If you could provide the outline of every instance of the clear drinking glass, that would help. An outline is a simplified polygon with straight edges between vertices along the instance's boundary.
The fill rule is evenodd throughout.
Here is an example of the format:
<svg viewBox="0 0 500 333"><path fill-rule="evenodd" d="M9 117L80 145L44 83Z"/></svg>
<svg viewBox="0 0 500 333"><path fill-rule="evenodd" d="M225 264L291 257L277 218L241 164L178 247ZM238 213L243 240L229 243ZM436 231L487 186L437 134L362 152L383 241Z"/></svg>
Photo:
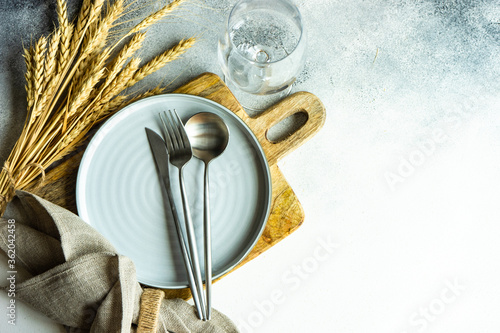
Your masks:
<svg viewBox="0 0 500 333"><path fill-rule="evenodd" d="M288 93L297 76L302 70L305 58L306 38L301 16L299 10L289 0L240 0L234 6L229 17L224 35L219 39L218 56L226 82L240 102L246 107L252 109L259 109L259 104L263 108L262 102L267 103L271 100L269 96L278 97Z"/></svg>

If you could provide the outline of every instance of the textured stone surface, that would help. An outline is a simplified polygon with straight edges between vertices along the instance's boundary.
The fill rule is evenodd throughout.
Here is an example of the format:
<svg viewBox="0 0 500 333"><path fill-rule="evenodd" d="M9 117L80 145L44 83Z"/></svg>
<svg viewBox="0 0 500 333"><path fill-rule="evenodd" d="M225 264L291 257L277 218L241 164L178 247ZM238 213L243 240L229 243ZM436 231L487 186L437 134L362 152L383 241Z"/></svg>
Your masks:
<svg viewBox="0 0 500 333"><path fill-rule="evenodd" d="M304 17L308 31L309 51L305 68L294 89L310 91L322 99L327 109L327 121L322 131L305 146L282 161L281 168L305 207L306 221L299 231L251 264L247 265L214 286L214 306L240 324L243 332L315 331L320 332L445 332L498 332L500 320L492 315L500 309L498 280L500 276L498 236L500 181L500 122L498 116L500 101L500 2L493 0L424 0L389 1L363 0L295 0ZM49 32L51 22L55 20L54 0L39 1L1 0L0 8L0 162L6 157L20 132L25 113L22 44ZM180 61L149 78L144 84L150 86L173 80L173 88L207 70L221 75L216 56L217 36L234 1L198 0L188 6L176 18L152 29L142 56L149 59L178 39L193 35L201 36L201 42ZM332 239L339 244L337 250L327 246ZM431 316L423 316L419 309L427 310ZM69 0L74 10L78 1Z"/></svg>

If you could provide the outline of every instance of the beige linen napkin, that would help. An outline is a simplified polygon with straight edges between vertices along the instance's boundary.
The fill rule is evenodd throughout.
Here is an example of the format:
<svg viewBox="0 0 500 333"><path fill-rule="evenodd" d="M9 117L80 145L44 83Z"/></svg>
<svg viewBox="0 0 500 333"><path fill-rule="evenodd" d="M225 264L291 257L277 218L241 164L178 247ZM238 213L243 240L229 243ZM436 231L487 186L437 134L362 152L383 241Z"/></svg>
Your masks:
<svg viewBox="0 0 500 333"><path fill-rule="evenodd" d="M25 268L33 277L16 282L16 299L23 301L57 322L82 332L135 332L140 306L140 297L143 291L136 279L134 263L128 258L118 254L112 245L94 229L74 214L60 207L27 192L17 191L16 197L9 205L9 210L0 221L0 247L6 254L8 249L9 219L15 220L15 237L16 266ZM226 316L214 310L212 320L204 322L197 318L195 309L182 299L164 299L161 304L158 332L173 332L177 333L190 332L237 332L235 325Z"/></svg>

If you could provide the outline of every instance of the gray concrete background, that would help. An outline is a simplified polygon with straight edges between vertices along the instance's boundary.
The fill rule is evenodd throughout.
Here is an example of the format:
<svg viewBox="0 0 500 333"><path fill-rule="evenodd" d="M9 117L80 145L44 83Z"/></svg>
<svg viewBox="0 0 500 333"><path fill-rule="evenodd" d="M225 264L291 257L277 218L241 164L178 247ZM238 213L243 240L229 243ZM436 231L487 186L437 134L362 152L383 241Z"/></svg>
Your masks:
<svg viewBox="0 0 500 333"><path fill-rule="evenodd" d="M431 122L440 116L451 102L463 103L473 96L490 96L499 90L499 34L500 29L498 4L494 1L348 1L317 0L295 2L303 14L308 33L309 51L305 68L293 90L308 90L322 99L331 113L341 106L346 105L365 116L381 119L418 109L422 121ZM57 20L54 1L3 0L0 4L1 21L0 76L0 160L5 159L20 131L26 111L22 46L51 31L52 23ZM152 87L161 82L169 82L175 78L172 88L205 71L222 74L217 63L217 36L223 31L225 20L234 1L208 1L196 0L184 6L174 18L152 28L142 53L144 59L148 60L181 38L195 35L201 37L201 42L181 60L148 78L142 85ZM70 15L78 9L79 1L69 1ZM139 5L147 2L140 0Z"/></svg>
<svg viewBox="0 0 500 333"><path fill-rule="evenodd" d="M327 121L322 132L279 164L304 206L306 220L298 231L267 253L217 283L214 289L214 306L236 321L244 332L298 332L498 332L500 302L499 229L500 161L500 3L495 0L404 0L352 0L294 0L304 16L309 39L308 56L305 68L293 90L309 90L323 101L327 109ZM0 162L5 158L19 135L26 112L23 71L22 44L49 32L55 17L55 0L37 1L0 1ZM168 82L177 77L172 88L206 71L221 74L216 57L217 35L221 32L233 0L192 1L175 19L152 28L145 47L141 52L147 60L181 38L197 34L202 39L183 59L148 79L144 84L152 87L161 81ZM332 239L339 244L337 250L323 253L322 261L314 256ZM73 12L80 1L70 0ZM421 315L420 308L431 312L428 317ZM273 300L281 292L283 302ZM450 290L453 283L462 287Z"/></svg>

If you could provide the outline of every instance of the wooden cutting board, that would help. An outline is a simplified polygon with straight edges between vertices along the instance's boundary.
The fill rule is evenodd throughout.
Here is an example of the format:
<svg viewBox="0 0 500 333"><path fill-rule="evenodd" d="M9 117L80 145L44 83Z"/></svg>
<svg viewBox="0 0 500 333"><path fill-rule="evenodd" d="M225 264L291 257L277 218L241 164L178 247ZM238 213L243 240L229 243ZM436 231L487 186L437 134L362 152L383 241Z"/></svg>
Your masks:
<svg viewBox="0 0 500 333"><path fill-rule="evenodd" d="M323 126L326 116L325 109L321 101L311 93L301 92L293 94L254 118L250 118L225 84L217 75L210 73L205 73L176 90L175 93L182 93L196 95L212 100L228 108L240 117L250 128L259 140L266 155L270 167L272 182L272 198L271 213L264 231L253 250L235 269L245 264L273 246L297 229L304 220L304 213L300 203L292 189L285 179L277 165L279 160L312 137ZM76 206L75 189L77 172L83 153L79 153L48 172L44 181L35 188L26 189L54 203L62 206L76 213ZM307 121L298 129L280 142L271 142L266 136L269 129L284 119L296 113L306 113ZM192 297L188 288L180 289L165 290L167 299L178 297L186 299Z"/></svg>

